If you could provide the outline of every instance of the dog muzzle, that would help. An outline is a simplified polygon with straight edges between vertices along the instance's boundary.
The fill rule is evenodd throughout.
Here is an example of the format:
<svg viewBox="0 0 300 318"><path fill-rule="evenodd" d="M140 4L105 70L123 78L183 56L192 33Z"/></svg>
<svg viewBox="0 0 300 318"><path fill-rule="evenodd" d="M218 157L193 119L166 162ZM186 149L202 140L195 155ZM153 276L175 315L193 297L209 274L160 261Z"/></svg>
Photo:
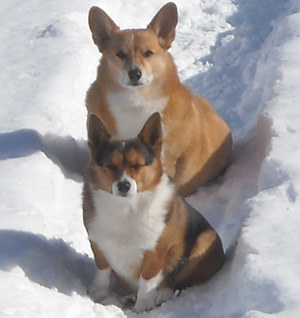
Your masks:
<svg viewBox="0 0 300 318"><path fill-rule="evenodd" d="M112 191L113 195L115 195L125 197L132 195L135 195L137 192L137 185L134 179L131 178L125 175L115 182L113 183L112 187Z"/></svg>

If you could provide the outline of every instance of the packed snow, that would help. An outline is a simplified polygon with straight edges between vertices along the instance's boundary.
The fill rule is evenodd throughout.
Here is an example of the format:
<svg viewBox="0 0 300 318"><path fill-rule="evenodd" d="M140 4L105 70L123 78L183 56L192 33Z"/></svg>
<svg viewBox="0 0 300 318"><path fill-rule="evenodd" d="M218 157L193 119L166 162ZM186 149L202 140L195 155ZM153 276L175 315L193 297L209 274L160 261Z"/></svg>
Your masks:
<svg viewBox="0 0 300 318"><path fill-rule="evenodd" d="M178 0L179 20L176 39L171 49L181 78L193 91L206 97L231 127L234 139L234 147L231 163L226 173L187 199L203 213L220 234L227 254L227 260L223 268L208 283L188 289L161 306L140 316L158 318L295 318L300 317L300 166L300 107L300 5L299 0ZM1 3L0 101L0 317L93 317L110 318L137 317L129 310L113 305L96 304L87 295L86 288L91 281L94 271L93 258L82 221L81 196L84 166L87 162L85 93L95 76L100 55L92 41L87 22L88 9L93 5L101 6L121 28L146 27L156 12L165 2L161 0L116 1L100 0L44 0L9 0Z"/></svg>

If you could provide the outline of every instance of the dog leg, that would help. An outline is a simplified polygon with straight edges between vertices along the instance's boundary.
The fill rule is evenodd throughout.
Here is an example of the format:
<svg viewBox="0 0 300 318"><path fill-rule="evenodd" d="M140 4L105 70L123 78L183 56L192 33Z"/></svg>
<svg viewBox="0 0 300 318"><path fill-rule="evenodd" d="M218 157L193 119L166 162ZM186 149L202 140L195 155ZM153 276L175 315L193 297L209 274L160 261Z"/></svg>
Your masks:
<svg viewBox="0 0 300 318"><path fill-rule="evenodd" d="M159 248L155 250L146 252L144 256L141 272L139 280L139 286L138 290L136 303L134 307L134 310L139 313L145 311L150 310L172 297L173 293L172 289L161 286L165 278L164 276L163 269L165 261L166 254L165 253L165 248L163 244L159 244Z"/></svg>
<svg viewBox="0 0 300 318"><path fill-rule="evenodd" d="M157 276L147 281L140 276L139 283L139 288L136 303L134 307L135 312L139 313L153 309L155 307L160 305L171 298L174 293L173 289L169 288L158 288L163 279L159 273Z"/></svg>
<svg viewBox="0 0 300 318"><path fill-rule="evenodd" d="M92 241L90 241L92 250L94 254L95 260L97 266L95 275L93 281L89 287L88 288L88 294L95 300L93 301L99 302L108 297L109 295L109 287L110 283L111 269L104 256L96 243Z"/></svg>
<svg viewBox="0 0 300 318"><path fill-rule="evenodd" d="M96 271L95 276L92 283L88 288L88 294L95 300L93 301L99 302L108 297L109 295L109 290L110 280L111 270L112 269L108 268L103 270L96 269Z"/></svg>
<svg viewBox="0 0 300 318"><path fill-rule="evenodd" d="M148 280L145 279L141 276L139 279L139 288L138 290L136 303L134 307L135 312L139 313L152 309L156 306L157 293L157 289L160 284L163 280L163 276L161 272L159 272L156 276Z"/></svg>

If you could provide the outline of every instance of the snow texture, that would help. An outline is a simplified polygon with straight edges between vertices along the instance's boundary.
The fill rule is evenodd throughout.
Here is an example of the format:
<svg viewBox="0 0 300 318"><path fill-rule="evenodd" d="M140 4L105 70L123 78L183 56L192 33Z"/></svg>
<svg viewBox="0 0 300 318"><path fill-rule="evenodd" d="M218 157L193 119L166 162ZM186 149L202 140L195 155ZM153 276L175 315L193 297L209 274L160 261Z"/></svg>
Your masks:
<svg viewBox="0 0 300 318"><path fill-rule="evenodd" d="M206 97L232 128L234 139L234 148L231 165L225 174L189 198L189 202L203 213L220 234L227 252L227 261L221 271L205 284L184 290L179 296L141 316L157 318L292 318L300 317L300 197L300 143L300 88L300 0L177 0L179 15L176 40L171 50L177 64L180 77L193 91ZM0 317L86 317L117 318L138 316L129 310L124 310L117 306L96 304L87 295L86 288L91 281L95 269L86 233L82 223L81 200L83 170L87 159L85 93L96 74L96 69L100 56L92 41L87 22L87 12L92 5L100 5L122 28L145 27L164 2L160 0L145 1L51 0L46 1L30 0L12 0L1 3L0 97Z"/></svg>

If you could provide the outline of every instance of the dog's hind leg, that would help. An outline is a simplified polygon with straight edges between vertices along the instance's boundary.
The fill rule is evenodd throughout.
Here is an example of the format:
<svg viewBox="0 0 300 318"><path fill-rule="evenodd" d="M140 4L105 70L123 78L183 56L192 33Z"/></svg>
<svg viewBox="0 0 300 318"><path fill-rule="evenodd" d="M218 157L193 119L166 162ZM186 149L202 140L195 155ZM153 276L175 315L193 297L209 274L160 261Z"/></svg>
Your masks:
<svg viewBox="0 0 300 318"><path fill-rule="evenodd" d="M186 259L180 270L179 274L176 278L175 289L183 289L190 286L205 282L209 279L221 268L225 261L225 257L221 241L219 237L216 232L212 229L208 229L204 232L200 233L195 244L192 249L188 259Z"/></svg>

